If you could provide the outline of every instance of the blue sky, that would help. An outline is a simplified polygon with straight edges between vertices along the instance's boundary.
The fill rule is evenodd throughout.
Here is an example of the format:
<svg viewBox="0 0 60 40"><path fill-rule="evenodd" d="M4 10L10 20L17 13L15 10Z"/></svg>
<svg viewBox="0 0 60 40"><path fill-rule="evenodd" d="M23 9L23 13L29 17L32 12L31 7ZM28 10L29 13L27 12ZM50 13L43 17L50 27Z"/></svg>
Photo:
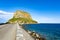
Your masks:
<svg viewBox="0 0 60 40"><path fill-rule="evenodd" d="M60 23L60 0L0 0L0 24L2 22L6 22L8 20L12 17L14 12L17 10L23 10L31 14L33 19L39 22L40 23Z"/></svg>

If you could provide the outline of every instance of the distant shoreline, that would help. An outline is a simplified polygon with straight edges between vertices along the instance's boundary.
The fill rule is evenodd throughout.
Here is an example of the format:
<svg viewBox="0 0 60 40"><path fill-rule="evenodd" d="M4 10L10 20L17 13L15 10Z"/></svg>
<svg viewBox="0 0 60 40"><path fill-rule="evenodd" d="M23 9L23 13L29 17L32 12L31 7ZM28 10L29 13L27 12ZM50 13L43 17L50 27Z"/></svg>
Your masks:
<svg viewBox="0 0 60 40"><path fill-rule="evenodd" d="M3 25L7 23L5 23L0 23L0 25Z"/></svg>
<svg viewBox="0 0 60 40"><path fill-rule="evenodd" d="M60 23L34 23L37 24L60 24ZM32 24L32 23L31 22L31 24Z"/></svg>

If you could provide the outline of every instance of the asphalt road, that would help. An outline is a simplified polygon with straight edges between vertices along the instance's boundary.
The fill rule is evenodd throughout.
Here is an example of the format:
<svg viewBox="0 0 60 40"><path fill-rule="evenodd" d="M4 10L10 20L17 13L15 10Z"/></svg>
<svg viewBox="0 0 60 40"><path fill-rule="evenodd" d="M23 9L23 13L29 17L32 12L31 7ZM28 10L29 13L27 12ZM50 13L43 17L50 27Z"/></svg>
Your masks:
<svg viewBox="0 0 60 40"><path fill-rule="evenodd" d="M0 25L0 40L15 40L16 38L16 25L14 24L7 24L5 25Z"/></svg>
<svg viewBox="0 0 60 40"><path fill-rule="evenodd" d="M22 27L17 24L8 24L4 25L0 25L0 40L34 40Z"/></svg>

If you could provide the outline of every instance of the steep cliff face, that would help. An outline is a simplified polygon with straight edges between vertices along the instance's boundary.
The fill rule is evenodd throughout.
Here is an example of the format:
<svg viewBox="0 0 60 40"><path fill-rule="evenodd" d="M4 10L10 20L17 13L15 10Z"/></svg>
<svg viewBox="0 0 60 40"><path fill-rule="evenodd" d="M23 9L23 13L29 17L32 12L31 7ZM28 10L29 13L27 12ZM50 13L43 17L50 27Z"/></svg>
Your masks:
<svg viewBox="0 0 60 40"><path fill-rule="evenodd" d="M19 11L19 10L15 12L13 18L8 21L7 23L17 23L18 22L20 24L27 24L36 23L38 22L34 21L29 13L23 11Z"/></svg>

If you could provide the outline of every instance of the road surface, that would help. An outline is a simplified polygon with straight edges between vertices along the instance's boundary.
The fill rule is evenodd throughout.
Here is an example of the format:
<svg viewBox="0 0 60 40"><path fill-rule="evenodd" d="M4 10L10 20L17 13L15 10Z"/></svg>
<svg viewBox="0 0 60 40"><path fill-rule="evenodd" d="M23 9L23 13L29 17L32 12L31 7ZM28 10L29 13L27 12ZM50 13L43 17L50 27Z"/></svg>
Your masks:
<svg viewBox="0 0 60 40"><path fill-rule="evenodd" d="M1 25L0 28L0 40L15 40L16 38L16 25L14 24L8 24L4 25Z"/></svg>
<svg viewBox="0 0 60 40"><path fill-rule="evenodd" d="M22 28L20 28L22 27L17 24L6 24L4 25L0 25L0 40L35 40Z"/></svg>

